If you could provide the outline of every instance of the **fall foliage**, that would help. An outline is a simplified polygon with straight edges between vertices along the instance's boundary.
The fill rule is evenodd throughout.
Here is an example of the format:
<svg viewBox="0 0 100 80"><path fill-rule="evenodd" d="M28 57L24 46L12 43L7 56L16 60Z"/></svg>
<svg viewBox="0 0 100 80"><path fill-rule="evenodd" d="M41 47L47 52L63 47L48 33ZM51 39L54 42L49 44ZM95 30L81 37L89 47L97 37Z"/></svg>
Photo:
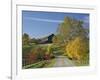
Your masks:
<svg viewBox="0 0 100 80"><path fill-rule="evenodd" d="M89 54L89 37L88 39L89 35L88 37L89 34L87 34L88 29L85 29L83 26L83 21L77 20L74 19L69 17L65 17L64 20L59 26L57 30L57 35L53 38L53 42L56 46L57 45L61 47L62 50L63 48L64 55L66 55L70 58L78 60L82 60L82 58L83 58L85 54ZM60 46L63 45L62 47Z"/></svg>
<svg viewBox="0 0 100 80"><path fill-rule="evenodd" d="M81 37L76 37L74 40L70 41L66 47L66 54L71 58L80 60L80 58L81 60L84 54L88 54L88 40L85 39Z"/></svg>

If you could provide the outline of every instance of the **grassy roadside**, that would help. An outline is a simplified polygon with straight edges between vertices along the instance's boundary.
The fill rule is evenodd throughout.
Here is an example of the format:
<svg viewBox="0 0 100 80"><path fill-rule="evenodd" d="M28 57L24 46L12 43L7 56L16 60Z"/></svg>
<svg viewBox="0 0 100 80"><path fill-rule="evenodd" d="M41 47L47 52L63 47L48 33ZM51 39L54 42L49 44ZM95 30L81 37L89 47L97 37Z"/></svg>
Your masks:
<svg viewBox="0 0 100 80"><path fill-rule="evenodd" d="M48 68L53 66L55 62L55 59L51 59L53 60L50 60L48 64L45 64L45 68Z"/></svg>
<svg viewBox="0 0 100 80"><path fill-rule="evenodd" d="M53 60L46 60L35 63L28 65L24 66L23 69L36 68L41 68L45 67L43 68L52 67L55 62L55 59L51 59Z"/></svg>
<svg viewBox="0 0 100 80"><path fill-rule="evenodd" d="M42 61L28 65L24 66L23 69L34 68L40 68L44 66L46 62L47 61Z"/></svg>

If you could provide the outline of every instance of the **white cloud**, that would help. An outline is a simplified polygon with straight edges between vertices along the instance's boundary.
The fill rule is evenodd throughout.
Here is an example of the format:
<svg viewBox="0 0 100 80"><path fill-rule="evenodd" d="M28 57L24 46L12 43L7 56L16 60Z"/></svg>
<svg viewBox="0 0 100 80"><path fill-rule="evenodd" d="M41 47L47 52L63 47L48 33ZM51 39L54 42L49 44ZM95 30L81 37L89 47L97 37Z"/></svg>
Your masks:
<svg viewBox="0 0 100 80"><path fill-rule="evenodd" d="M43 19L39 18L27 17L24 18L27 19L36 21L40 21L53 23L60 23L64 21L62 20L57 20L45 19L41 18Z"/></svg>

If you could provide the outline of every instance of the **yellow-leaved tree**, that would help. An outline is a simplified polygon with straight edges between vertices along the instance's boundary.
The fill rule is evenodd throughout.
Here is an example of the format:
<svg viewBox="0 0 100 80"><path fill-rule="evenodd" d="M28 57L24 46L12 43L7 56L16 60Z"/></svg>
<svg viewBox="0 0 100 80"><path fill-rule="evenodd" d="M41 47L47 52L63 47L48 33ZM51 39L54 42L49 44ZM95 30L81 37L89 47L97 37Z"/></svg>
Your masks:
<svg viewBox="0 0 100 80"><path fill-rule="evenodd" d="M77 37L73 40L70 41L66 47L66 53L68 56L69 57L73 59L81 60L84 55L87 54L88 54L89 50L89 44L87 39L80 36L78 37Z"/></svg>

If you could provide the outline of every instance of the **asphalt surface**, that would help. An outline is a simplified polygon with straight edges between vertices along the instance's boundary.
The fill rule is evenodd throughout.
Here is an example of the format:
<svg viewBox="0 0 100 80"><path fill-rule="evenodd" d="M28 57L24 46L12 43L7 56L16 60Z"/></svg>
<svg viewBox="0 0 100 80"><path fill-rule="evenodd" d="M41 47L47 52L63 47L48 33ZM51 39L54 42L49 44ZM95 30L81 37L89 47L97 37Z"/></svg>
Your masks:
<svg viewBox="0 0 100 80"><path fill-rule="evenodd" d="M67 56L57 56L55 60L55 65L54 63L53 67L70 67L75 66L74 62L66 57Z"/></svg>

